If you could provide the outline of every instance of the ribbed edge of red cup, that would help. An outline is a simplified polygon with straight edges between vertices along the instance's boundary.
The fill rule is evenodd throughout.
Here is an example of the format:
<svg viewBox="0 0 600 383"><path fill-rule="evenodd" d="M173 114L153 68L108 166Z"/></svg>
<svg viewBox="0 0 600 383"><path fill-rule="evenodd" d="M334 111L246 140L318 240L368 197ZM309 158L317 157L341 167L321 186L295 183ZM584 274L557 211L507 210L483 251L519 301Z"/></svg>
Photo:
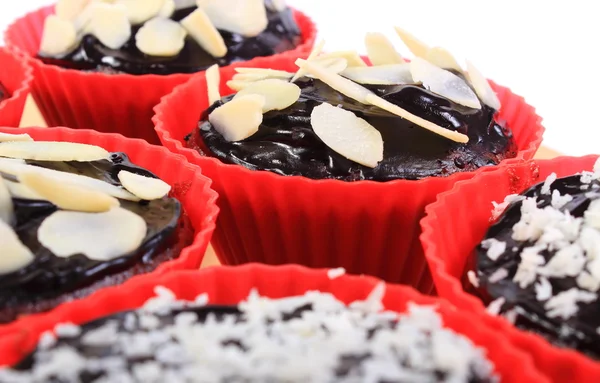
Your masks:
<svg viewBox="0 0 600 383"><path fill-rule="evenodd" d="M476 172L456 174L446 178L430 178L418 181L401 180L384 183L365 181L350 183L333 180L313 180L302 177L283 177L270 172L252 171L240 166L228 165L182 146L184 138L196 127L202 112L208 107L206 78L199 76L178 87L156 107L154 121L157 133L164 146L175 152L183 154L191 162L201 166L204 173L214 181L214 187L220 196L218 203L221 210L213 242L217 254L222 263L232 265L253 262L276 264L296 263L312 267L345 267L350 273L374 275L390 282L409 284L424 293L432 292L433 283L422 252L419 221L424 216L425 206L435 201L438 194L451 188L457 182L494 168L484 168ZM511 125L520 149L517 158L505 161L501 166L531 158L539 147L544 129L533 107L526 104L522 97L514 95L506 88L495 86L503 105L500 117ZM254 66L292 71L297 69L292 58L268 58L255 61ZM221 70L221 95L232 93L225 83L235 74L234 69L225 68Z"/></svg>
<svg viewBox="0 0 600 383"><path fill-rule="evenodd" d="M33 81L33 70L24 57L11 49L0 47L0 81L10 94L10 98L0 102L0 126L18 127L20 123L27 97L30 92L31 85Z"/></svg>
<svg viewBox="0 0 600 383"><path fill-rule="evenodd" d="M475 313L483 313L485 308L481 301L464 290L462 282L468 260L476 246L480 243L491 224L492 202L502 202L507 195L519 193L544 180L553 172L562 177L575 174L585 170L591 170L598 156L589 156L579 158L565 157L544 161L532 161L479 175L471 180L459 183L450 191L441 195L437 202L427 208L427 217L421 221L423 232L421 237L426 257L432 273L438 293L460 309ZM497 329L507 339L534 358L536 366L554 382L593 382L600 381L600 364L574 351L555 347L539 336L519 330L502 318L483 314L483 320L487 325Z"/></svg>
<svg viewBox="0 0 600 383"><path fill-rule="evenodd" d="M345 303L366 298L379 281L371 277L343 276L333 279L329 278L326 270L315 270L293 265L275 267L253 264L239 267L223 267L194 271L172 273L158 277L139 277L117 288L109 288L98 292L86 299L66 304L43 316L23 319L12 326L12 332L0 340L0 363L14 364L34 348L41 333L52 328L57 324L67 322L79 324L121 311L140 307L146 300L154 295L154 286L162 286L169 288L181 299L190 300L203 293L207 293L212 304L234 305L246 298L252 288L256 288L261 295L276 298L299 295L315 290L331 293ZM406 286L388 285L383 301L386 309L401 312L405 311L408 302L426 305L435 305L442 317L446 326L468 337L476 344L486 349L489 359L495 364L497 373L501 376L503 382L544 382L548 381L533 367L530 357L511 346L502 336L480 324L477 318L467 313L458 311L448 304L435 298L421 295Z"/></svg>
<svg viewBox="0 0 600 383"><path fill-rule="evenodd" d="M151 75L108 74L66 69L57 66L45 64L36 58L46 17L54 12L54 6L48 6L29 13L11 24L5 32L5 41L8 46L21 52L28 60L35 71L35 78L32 88L32 94L48 126L67 126L77 129L92 129L102 132L123 134L128 137L144 139L151 143L159 143L151 121L154 106L158 103L161 97L167 94L176 86L189 80L193 75L189 74L176 74L163 76ZM303 42L295 49L271 57L306 57L311 49L317 34L316 27L309 17L298 11L293 11L302 33ZM233 67L252 62L232 64Z"/></svg>

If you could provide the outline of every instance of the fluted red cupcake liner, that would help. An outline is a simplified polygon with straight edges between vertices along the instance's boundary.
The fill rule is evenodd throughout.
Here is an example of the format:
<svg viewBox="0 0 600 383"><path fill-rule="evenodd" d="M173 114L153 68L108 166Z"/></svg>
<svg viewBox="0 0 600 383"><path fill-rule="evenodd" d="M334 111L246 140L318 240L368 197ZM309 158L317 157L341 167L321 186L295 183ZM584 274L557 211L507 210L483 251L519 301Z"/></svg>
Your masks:
<svg viewBox="0 0 600 383"><path fill-rule="evenodd" d="M0 132L11 133L28 133L36 140L76 142L100 146L111 152L122 152L128 155L133 163L150 171L172 186L171 196L177 199L182 203L183 211L191 223L194 229L193 241L188 247L184 248L178 258L161 264L153 273L160 274L174 270L197 269L201 266L202 261L214 229L218 211L216 204L217 195L210 187L211 181L203 175L198 167L190 164L182 156L169 152L166 148L150 145L143 140L126 138L121 135L101 133L90 130L76 130L64 128L0 128Z"/></svg>
<svg viewBox="0 0 600 383"><path fill-rule="evenodd" d="M54 6L49 6L30 13L15 21L5 32L5 41L7 45L22 52L35 70L35 78L32 88L32 94L48 126L67 126L78 129L92 129L103 132L123 134L128 137L144 139L151 143L159 143L151 121L154 106L158 103L161 97L167 94L176 86L185 82L191 78L193 74L150 75L108 74L66 69L53 65L49 65L36 58L42 36L44 21L48 15L54 13ZM295 49L274 56L295 57L306 57L311 49L316 37L316 27L309 17L298 11L294 11L295 18L302 32L302 44ZM239 66L239 62L231 66Z"/></svg>
<svg viewBox="0 0 600 383"><path fill-rule="evenodd" d="M206 80L202 75L178 87L156 107L155 126L163 145L173 151L184 154L190 162L200 165L204 173L214 181L214 187L220 195L218 203L221 211L212 243L221 262L230 265L254 262L273 264L297 263L312 267L345 267L350 273L374 275L388 281L407 284L427 293L431 292L433 284L422 252L419 221L424 215L425 206L435 201L437 194L450 189L457 181L471 178L476 172L456 174L446 178L430 178L418 181L399 180L383 183L364 181L350 183L334 180L314 180L302 177L286 177L263 171L251 171L240 166L228 165L184 147L183 138L196 128L201 114L208 106ZM519 148L518 157L504 162L508 164L532 158L540 144L544 129L534 109L506 88L495 86L503 105L500 118L505 119L513 130ZM261 67L297 71L294 60L289 58L267 59L254 62ZM225 83L235 74L234 69L221 69L221 95L232 93Z"/></svg>
<svg viewBox="0 0 600 383"><path fill-rule="evenodd" d="M12 332L0 340L0 364L14 364L34 349L40 334L53 328L57 324L66 322L80 324L121 311L137 308L154 295L154 288L161 285L169 289L180 299L192 300L200 294L207 293L211 304L224 305L234 305L245 299L254 287L261 295L273 298L301 295L308 291L329 292L345 303L365 299L379 282L376 278L344 275L334 279L329 278L327 270L315 270L293 265L274 267L263 265L251 264L245 266L212 268L199 271L176 272L158 277L139 277L117 288L109 288L98 292L86 299L66 304L43 316L20 320L11 326ZM498 334L478 322L477 318L457 310L444 301L421 295L409 287L397 285L387 285L383 303L386 309L404 313L409 302L425 305L435 305L446 326L468 337L477 345L486 349L488 358L493 362L503 382L548 382L534 367L530 357L514 348Z"/></svg>
<svg viewBox="0 0 600 383"><path fill-rule="evenodd" d="M427 207L427 216L422 222L423 234L421 238L427 259L434 279L438 294L447 299L460 309L475 313L484 312L484 305L479 299L465 291L466 286L462 284L468 261L477 245L481 242L492 222L492 202L502 202L507 195L520 193L537 183L543 181L553 172L562 178L586 170L591 170L598 156L588 156L579 158L565 157L544 161L532 161L479 175L471 180L459 183L450 191L441 195L436 203ZM516 329L507 321L500 317L484 315L483 319L486 324L495 328L514 344L533 356L536 366L554 382L600 382L600 364L574 351L551 346L547 341L537 335Z"/></svg>
<svg viewBox="0 0 600 383"><path fill-rule="evenodd" d="M0 102L0 126L18 127L20 123L27 98L30 92L30 88L33 81L33 69L22 57L14 52L14 50L0 47L0 84L9 92L9 98Z"/></svg>

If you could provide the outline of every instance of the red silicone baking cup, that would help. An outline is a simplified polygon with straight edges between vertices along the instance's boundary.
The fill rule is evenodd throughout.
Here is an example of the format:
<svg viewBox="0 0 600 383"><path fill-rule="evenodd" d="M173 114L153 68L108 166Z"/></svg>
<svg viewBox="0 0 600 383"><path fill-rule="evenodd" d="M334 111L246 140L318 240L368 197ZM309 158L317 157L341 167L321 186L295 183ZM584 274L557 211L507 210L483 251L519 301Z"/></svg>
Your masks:
<svg viewBox="0 0 600 383"><path fill-rule="evenodd" d="M520 193L535 184L544 180L553 172L562 177L575 174L585 170L591 170L598 156L588 156L579 158L565 157L544 161L532 161L479 175L471 180L459 183L450 191L441 195L436 203L427 207L427 216L422 222L423 234L421 238L438 293L459 308L470 312L479 313L484 312L484 305L480 300L465 291L461 282L466 271L467 263L477 245L481 242L492 222L492 202L502 202L507 195ZM501 317L482 315L486 324L495 328L518 347L532 355L538 368L555 382L600 382L600 365L574 351L551 346L547 341L534 334L518 330Z"/></svg>
<svg viewBox="0 0 600 383"><path fill-rule="evenodd" d="M64 128L0 128L0 132L11 133L28 133L36 140L73 142L97 145L102 147L111 152L123 152L127 154L133 163L150 171L172 186L171 196L178 199L182 204L184 212L189 219L194 229L194 239L191 245L183 249L179 257L171 261L162 263L153 273L160 274L175 270L196 269L200 267L215 226L218 209L216 205L217 194L210 188L211 181L202 175L199 167L189 164L182 156L169 152L166 148L150 145L143 140L126 138L121 135L101 133L90 130L75 130Z"/></svg>
<svg viewBox="0 0 600 383"><path fill-rule="evenodd" d="M35 57L38 52L45 18L54 12L54 6L49 6L30 13L15 21L5 32L6 44L19 50L28 58L35 71L35 78L32 88L32 94L48 126L67 126L78 129L92 129L103 132L122 134L129 137L144 139L151 143L159 143L151 121L153 113L152 109L159 101L161 97L167 94L176 86L189 80L193 75L189 74L157 75L140 75L91 73L77 70L65 69L57 66L45 64ZM302 32L302 44L295 49L273 56L306 57L311 49L316 37L316 27L309 17L298 11L294 11L295 17ZM232 66L241 65L237 63Z"/></svg>
<svg viewBox="0 0 600 383"><path fill-rule="evenodd" d="M221 262L230 265L254 262L273 264L297 263L312 267L344 267L351 273L373 275L390 282L408 284L426 293L431 292L433 283L422 253L419 221L424 215L425 206L435 201L437 194L450 189L455 182L470 178L476 173L459 173L446 178L430 178L418 181L401 180L384 183L364 181L350 183L334 180L313 180L302 177L283 177L270 172L252 171L240 166L228 165L183 147L183 138L196 127L202 111L208 107L205 77L199 76L178 87L156 107L154 120L157 132L163 144L171 150L183 154L193 163L200 164L205 175L211 178L220 197L218 203L221 211L212 243ZM506 88L495 86L504 105L499 117L507 120L513 130L520 149L517 159L505 161L511 163L531 158L539 147L544 129L533 108ZM255 65L293 71L297 69L292 58L256 60ZM221 70L221 94L228 94L232 91L225 84L235 73L233 69L225 68Z"/></svg>
<svg viewBox="0 0 600 383"><path fill-rule="evenodd" d="M18 127L22 116L26 100L30 92L30 88L33 80L33 69L25 59L10 49L0 47L0 82L10 94L10 98L0 102L0 126L7 126Z"/></svg>
<svg viewBox="0 0 600 383"><path fill-rule="evenodd" d="M0 340L0 364L14 364L34 348L41 333L52 328L57 324L67 322L79 324L121 311L139 307L154 294L154 286L163 286L172 290L179 299L193 300L198 294L207 293L212 304L232 305L244 300L255 287L261 295L276 298L299 295L315 290L331 293L345 303L365 299L379 281L371 277L343 276L333 279L329 278L326 270L315 270L293 265L275 267L250 263L246 266L211 268L200 271L189 271L172 273L158 277L139 277L117 288L108 288L94 294L86 299L63 305L46 315L35 318L25 318L13 324L11 334ZM444 301L421 295L409 287L388 284L383 302L386 309L404 313L409 302L425 305L435 305L442 316L446 326L468 337L476 344L486 349L488 357L496 365L496 371L501 377L503 382L548 382L534 367L530 357L514 348L497 333L478 323L477 318L457 310Z"/></svg>

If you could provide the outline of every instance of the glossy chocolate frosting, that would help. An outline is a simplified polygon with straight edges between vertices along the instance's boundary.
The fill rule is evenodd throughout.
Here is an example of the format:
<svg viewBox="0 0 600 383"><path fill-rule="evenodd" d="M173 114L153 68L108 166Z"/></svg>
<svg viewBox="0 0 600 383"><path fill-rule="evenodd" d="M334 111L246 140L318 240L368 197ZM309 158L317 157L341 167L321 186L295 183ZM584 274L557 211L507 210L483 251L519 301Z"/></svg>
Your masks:
<svg viewBox="0 0 600 383"><path fill-rule="evenodd" d="M521 220L521 210L522 202L516 202L511 204L497 222L489 230L485 238L492 238L506 243L506 249L495 262L487 256L487 250L479 246L476 252L476 264L480 287L478 294L487 302L502 297L507 301L502 307L502 313L515 309L517 316L516 326L535 332L545 337L554 344L579 350L595 358L600 358L600 335L597 331L600 326L600 302L578 303L579 311L567 320L560 317L549 318L544 307L545 302L540 302L536 297L535 282L523 289L513 280L520 262L522 249L534 245L530 242L516 241L512 238L513 226ZM559 210L570 213L575 218L582 217L592 201L600 198L600 194L591 195L586 193L600 186L600 182L595 180L590 184L583 184L580 180L581 176L576 175L556 180L552 185L552 190L557 190L563 195L570 195L574 199ZM553 296L577 287L576 278L567 276L562 278L550 278ZM539 208L551 206L552 195L540 193L544 184L539 184L526 191L523 195L537 198ZM499 281L489 281L489 277L500 268L508 270L508 276ZM553 257L556 251L543 250L540 254L548 261Z"/></svg>
<svg viewBox="0 0 600 383"><path fill-rule="evenodd" d="M226 163L242 165L252 170L267 170L283 175L299 175L314 179L332 178L347 181L365 180L386 181L397 179L407 179L414 180L429 177L447 176L457 172L475 170L483 166L495 165L506 158L515 157L517 148L510 129L494 119L496 111L484 105L481 110L473 109L457 104L416 85L378 86L366 86L383 98L417 115L425 118L443 127L469 135L469 144L459 144L439 136L376 107L364 105L337 92L321 81L303 77L297 83L302 89L301 98L289 108L282 111L271 111L264 115L264 120L257 133L245 140L238 142L227 142L212 126L207 120L211 111L231 99L230 97L216 103L203 114L199 126L188 138L188 146L205 151ZM374 169L357 164L336 153L322 142L313 131L310 121L312 110L323 102L338 105L364 119L381 132L384 143L384 160Z"/></svg>
<svg viewBox="0 0 600 383"><path fill-rule="evenodd" d="M33 304L40 301L51 300L62 295L87 286L106 276L123 271L139 263L149 263L167 247L173 239L182 210L180 203L175 199L166 197L160 200L135 202L120 200L121 207L137 214L146 221L148 229L144 242L137 251L109 261L98 261L92 260L81 254L66 258L57 257L39 243L37 236L38 229L44 220L56 211L56 207L49 202L18 199L13 199L16 218L15 230L21 240L34 254L35 260L23 269L12 273L0 276L0 311L15 307ZM66 172L84 175L116 185L120 185L117 175L122 169L149 177L157 177L146 170L132 164L126 155L121 153L113 153L111 159L89 162L53 162L27 161L29 164Z"/></svg>
<svg viewBox="0 0 600 383"><path fill-rule="evenodd" d="M150 74L165 75L179 73L192 73L204 70L215 64L225 66L238 61L246 61L256 57L269 56L293 49L301 42L300 29L296 23L291 9L288 8L281 12L267 11L269 22L266 30L257 36L251 38L225 31L219 31L223 38L228 49L227 55L222 58L215 58L208 53L190 36L186 37L184 48L178 55L171 57L162 57L150 56L143 53L136 47L135 36L141 25L132 27L132 36L124 46L117 50L108 48L101 43L96 37L89 35L84 36L80 44L73 52L61 59L42 58L45 62L69 68L84 70L96 70L106 72L128 73L137 75ZM171 18L176 21L180 21L192 12L196 7L177 10Z"/></svg>

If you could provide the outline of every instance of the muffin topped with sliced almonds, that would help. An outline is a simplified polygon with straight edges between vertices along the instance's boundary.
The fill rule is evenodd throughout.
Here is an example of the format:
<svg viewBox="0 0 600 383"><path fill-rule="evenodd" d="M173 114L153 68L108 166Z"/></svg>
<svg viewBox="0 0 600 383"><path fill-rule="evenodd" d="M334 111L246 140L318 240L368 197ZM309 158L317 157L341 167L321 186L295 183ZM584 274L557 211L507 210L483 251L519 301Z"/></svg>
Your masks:
<svg viewBox="0 0 600 383"><path fill-rule="evenodd" d="M447 50L437 47L432 48L398 27L396 32L415 56L407 62L384 34L370 33L365 38L370 66L354 51L322 53L323 43L317 45L307 60L297 60L297 73L271 69L253 68L236 68L237 74L227 85L239 93L223 98L218 93L219 79L215 68L207 73L211 106L202 116L198 127L187 139L188 146L220 159L225 163L241 165L253 170L265 170L284 175L298 175L314 179L365 180L383 181L446 176L459 172L475 170L516 156L517 148L510 128L496 118L501 103L485 77L470 63L463 69Z"/></svg>
<svg viewBox="0 0 600 383"><path fill-rule="evenodd" d="M301 33L292 13L283 0L119 0L112 1L95 0L59 0L56 6L56 13L46 18L39 54L44 61L68 68L137 74L158 74L191 73L203 70L214 64L222 66L263 56L269 56L293 49L301 43Z"/></svg>
<svg viewBox="0 0 600 383"><path fill-rule="evenodd" d="M110 153L101 147L77 143L33 141L29 135L0 134L0 247L2 254L0 261L0 323L11 321L23 314L45 311L64 301L83 296L103 286L117 284L136 274L152 271L162 262L177 258L182 248L191 244L194 229L184 215L179 201L168 196L172 187L145 169L135 166L124 153Z"/></svg>

